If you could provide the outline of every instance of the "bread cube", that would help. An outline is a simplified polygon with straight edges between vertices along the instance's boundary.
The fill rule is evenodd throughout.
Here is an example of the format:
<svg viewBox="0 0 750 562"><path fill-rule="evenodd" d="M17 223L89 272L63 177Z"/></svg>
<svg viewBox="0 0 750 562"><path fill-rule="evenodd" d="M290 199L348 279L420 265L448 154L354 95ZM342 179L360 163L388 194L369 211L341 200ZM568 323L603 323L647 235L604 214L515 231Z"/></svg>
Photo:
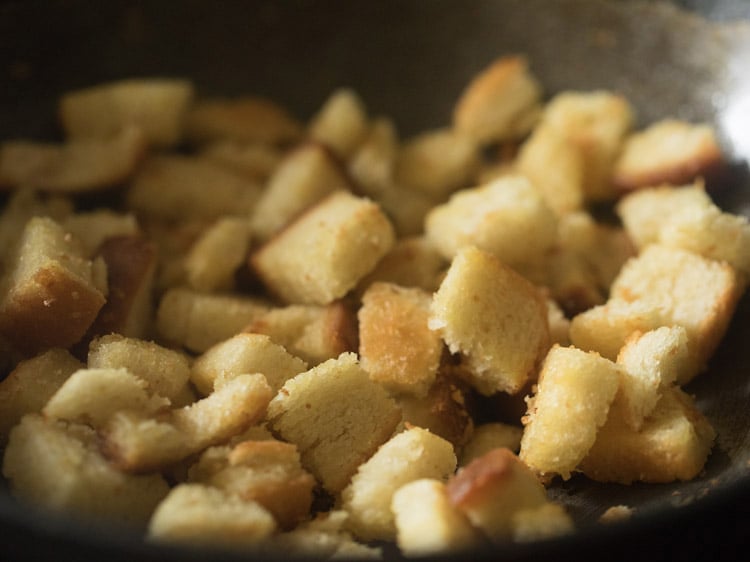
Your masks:
<svg viewBox="0 0 750 562"><path fill-rule="evenodd" d="M280 527L284 529L290 529L309 515L313 497L314 478L302 468L296 446L271 439L259 441L248 440L239 443L232 448L224 447L215 447L207 450L189 472L189 481L207 484L237 496L246 501L256 501L270 512Z"/></svg>
<svg viewBox="0 0 750 562"><path fill-rule="evenodd" d="M216 294L204 294L184 288L176 288L167 291L163 296L157 309L156 328L158 334L166 340L195 352L204 352L217 343L225 340L241 332L243 328L268 311L270 307L266 302L256 298Z"/></svg>
<svg viewBox="0 0 750 562"><path fill-rule="evenodd" d="M617 363L623 367L619 391L614 404L621 408L621 413L627 425L635 430L640 429L645 420L651 413L665 390L691 370L686 329L678 326L660 328L644 333L635 332L628 339L618 354Z"/></svg>
<svg viewBox="0 0 750 562"><path fill-rule="evenodd" d="M538 507L527 509L522 509L513 516L512 524L513 528L513 540L517 542L530 542L543 540L561 536L573 532L574 526L572 519L561 505L550 502Z"/></svg>
<svg viewBox="0 0 750 562"><path fill-rule="evenodd" d="M181 484L170 491L169 495L158 505L149 523L148 533L150 540L197 545L211 545L225 547L246 547L257 544L271 535L277 529L272 515L257 502L245 500L219 489L199 484Z"/></svg>
<svg viewBox="0 0 750 562"><path fill-rule="evenodd" d="M481 394L490 395L500 391L514 393L519 391L532 374L549 347L549 335L547 321L547 306L545 300L534 286L491 254L473 247L466 247L456 256L432 302L429 327L439 332L452 353L462 353L469 370L469 381Z"/></svg>
<svg viewBox="0 0 750 562"><path fill-rule="evenodd" d="M174 155L156 155L150 157L140 168L133 180L127 193L127 206L140 214L165 220L184 220L192 218L210 221L225 215L246 216L252 210L260 196L261 190L259 185L212 162L194 157Z"/></svg>
<svg viewBox="0 0 750 562"><path fill-rule="evenodd" d="M395 399L402 413L402 422L405 427L414 426L424 428L450 442L457 450L466 444L472 435L474 428L474 422L469 409L469 389L454 378L440 372L435 381L429 389L428 393L423 397L405 394L397 395Z"/></svg>
<svg viewBox="0 0 750 562"><path fill-rule="evenodd" d="M541 87L535 77L529 72L527 60L521 56L506 56L496 60L471 80L459 98L453 110L453 125L460 131L482 144L488 144L493 142L520 138L530 131L539 116L540 110Z"/></svg>
<svg viewBox="0 0 750 562"><path fill-rule="evenodd" d="M450 260L464 247L471 245L494 254L509 266L515 267L544 260L557 241L557 218L531 184L522 176L510 176L496 180L489 184L456 192L447 203L434 207L427 216L425 224L425 233L428 239L445 258Z"/></svg>
<svg viewBox="0 0 750 562"><path fill-rule="evenodd" d="M359 280L372 270L380 259L391 249L395 237L391 224L376 204L366 199L356 197L346 192L337 192L325 198L255 253L251 258L251 265L269 290L286 302L292 304L328 304L343 296L356 285Z"/></svg>
<svg viewBox="0 0 750 562"><path fill-rule="evenodd" d="M371 284L377 281L387 282L406 287L420 288L426 291L433 292L438 288L441 274L447 266L446 261L425 236L411 236L398 239L390 251L382 258L373 271L360 282L360 287L362 292Z"/></svg>
<svg viewBox="0 0 750 562"><path fill-rule="evenodd" d="M666 119L654 123L643 130L633 134L626 139L613 170L613 182L618 188L626 191L663 184L681 185L701 176L714 172L724 164L724 158L713 128L706 124L694 124L674 119Z"/></svg>
<svg viewBox="0 0 750 562"><path fill-rule="evenodd" d="M596 276L590 267L579 254L565 247L561 247L551 255L546 264L546 271L543 271L543 285L549 289L550 295L562 308L567 315L573 316L605 302L605 297Z"/></svg>
<svg viewBox="0 0 750 562"><path fill-rule="evenodd" d="M516 170L528 179L540 193L549 207L561 216L582 208L584 203L583 183L584 165L582 154L576 145L569 143L564 135L550 127L537 127L521 147L516 163Z"/></svg>
<svg viewBox="0 0 750 562"><path fill-rule="evenodd" d="M253 234L260 240L267 240L307 209L334 192L341 190L346 191L350 189L350 183L340 165L330 151L320 144L306 143L286 155L269 179L252 212L252 219Z"/></svg>
<svg viewBox="0 0 750 562"><path fill-rule="evenodd" d="M578 92L567 91L556 95L545 107L540 127L549 127L565 138L566 141L579 149L583 162L583 192L586 200L605 200L613 198L615 194L611 181L612 170L627 134L631 129L634 117L634 110L624 97L616 93L605 91Z"/></svg>
<svg viewBox="0 0 750 562"><path fill-rule="evenodd" d="M424 222L426 216L435 203L431 196L423 192L394 183L385 186L374 198L391 221L398 237L416 236L422 234Z"/></svg>
<svg viewBox="0 0 750 562"><path fill-rule="evenodd" d="M170 400L147 392L147 383L124 368L114 369L101 368L97 369L79 369L69 377L48 401L43 410L44 417L83 423L96 427L102 427L114 412L122 410L131 410L151 415L169 407Z"/></svg>
<svg viewBox="0 0 750 562"><path fill-rule="evenodd" d="M245 262L250 247L251 231L250 222L246 219L235 217L226 217L219 219L203 232L193 245L185 258L184 263L188 285L197 291L208 292L216 292L233 289L235 285L234 274Z"/></svg>
<svg viewBox="0 0 750 562"><path fill-rule="evenodd" d="M636 481L655 483L691 480L701 472L711 449L716 434L710 423L694 405L692 398L677 388L665 389L655 408L637 431L630 427L616 409L612 410L606 424L600 430L595 443L581 463L580 470L588 477L596 481L629 484Z"/></svg>
<svg viewBox="0 0 750 562"><path fill-rule="evenodd" d="M400 420L400 412L383 388L369 380L367 373L358 365L355 354L347 353L336 359L327 361L287 381L269 405L267 417L269 426L285 441L296 444L300 452L303 466L313 474L327 491L336 494L345 487L359 466L372 455L379 446L387 440Z"/></svg>
<svg viewBox="0 0 750 562"><path fill-rule="evenodd" d="M189 380L190 372L190 364L187 356L180 352L163 347L155 343L127 337L115 334L97 338L91 343L88 354L88 367L92 369L126 369L147 384L150 393L165 397L172 401L178 399Z"/></svg>
<svg viewBox="0 0 750 562"><path fill-rule="evenodd" d="M308 126L308 134L314 139L330 147L336 155L343 159L350 157L363 141L368 131L367 112L363 102L356 92L350 89L338 89L333 92L316 114L312 118Z"/></svg>
<svg viewBox="0 0 750 562"><path fill-rule="evenodd" d="M121 470L137 473L167 467L206 448L223 442L245 430L262 419L273 393L261 374L244 374L229 380L210 395L192 404L155 417L132 410L120 411L111 416L102 431L104 453Z"/></svg>
<svg viewBox="0 0 750 562"><path fill-rule="evenodd" d="M383 190L393 182L397 156L399 149L399 139L394 123L388 118L376 118L371 123L366 136L350 159L347 170L354 180L360 192L368 196L376 198Z"/></svg>
<svg viewBox="0 0 750 562"><path fill-rule="evenodd" d="M362 305L358 312L359 326L359 349L361 364L372 380L381 384L391 392L425 396L436 377L443 349L443 343L439 334L429 329L428 322L430 311L431 295L419 289L402 287L393 284L378 282L372 284L362 297Z"/></svg>
<svg viewBox="0 0 750 562"><path fill-rule="evenodd" d="M282 346L272 342L267 335L249 333L240 333L222 342L217 343L198 357L193 363L190 374L190 379L202 395L207 396L214 390L217 380L221 377L224 383L230 378L241 374L252 373L259 373L264 375L273 392L277 392L286 381L307 369L307 364L302 360L288 353Z"/></svg>
<svg viewBox="0 0 750 562"><path fill-rule="evenodd" d="M2 293L0 300L0 332L20 350L28 354L52 347L69 347L81 339L104 304L106 286L97 285L94 263L84 257L80 245L53 220L45 217L35 217L29 220L8 264L1 283Z"/></svg>
<svg viewBox="0 0 750 562"><path fill-rule="evenodd" d="M411 427L393 437L381 446L376 453L360 466L349 484L341 493L342 508L350 514L348 526L356 536L364 540L393 540L396 536L396 528L390 502L394 494L404 484L422 478L445 480L456 470L456 457L451 443L419 427Z"/></svg>
<svg viewBox="0 0 750 562"><path fill-rule="evenodd" d="M570 322L556 301L547 298L548 322L551 344L558 344L562 346L567 346L571 343L569 334L570 328Z"/></svg>
<svg viewBox="0 0 750 562"><path fill-rule="evenodd" d="M245 327L244 332L268 335L273 342L282 346L295 356L314 366L324 361L338 357L341 353L357 350L357 318L349 303L337 301L325 306L311 305L293 305L269 310Z"/></svg>
<svg viewBox="0 0 750 562"><path fill-rule="evenodd" d="M521 439L523 432L522 428L504 423L494 422L476 425L469 441L464 446L461 452L459 463L460 466L465 466L475 459L481 457L493 449L502 448L508 449L515 453L519 452Z"/></svg>
<svg viewBox="0 0 750 562"><path fill-rule="evenodd" d="M399 151L395 171L395 179L397 184L426 193L435 200L443 200L452 192L469 184L479 164L479 148L469 136L448 128L444 128L424 132L408 140Z"/></svg>
<svg viewBox="0 0 750 562"><path fill-rule="evenodd" d="M199 153L201 158L222 166L252 181L264 184L284 158L284 150L270 145L259 143L248 143L233 141L226 141L218 140L205 146Z"/></svg>
<svg viewBox="0 0 750 562"><path fill-rule="evenodd" d="M86 427L45 420L40 416L31 414L24 417L19 425L12 430L3 461L3 474L7 478L13 494L32 503L64 514L87 518L91 522L104 520L115 521L144 527L154 508L168 493L169 487L160 474L129 475L118 471L103 458L96 448L96 433Z"/></svg>
<svg viewBox="0 0 750 562"><path fill-rule="evenodd" d="M193 85L188 81L176 79L129 79L99 85L66 93L60 98L59 111L63 129L70 138L108 138L128 126L135 126L142 130L150 144L161 147L173 146L181 140L184 117L193 97Z"/></svg>
<svg viewBox="0 0 750 562"><path fill-rule="evenodd" d="M139 233L139 225L134 215L130 213L119 213L105 208L92 211L75 213L65 217L60 223L64 229L78 239L84 248L85 253L88 258L94 256L104 241L111 237L134 236Z"/></svg>
<svg viewBox="0 0 750 562"><path fill-rule="evenodd" d="M615 209L628 235L638 249L642 249L647 245L658 241L663 224L674 214L691 214L712 205L711 199L706 192L702 181L697 181L692 184L677 187L665 185L649 188L640 189L626 195L619 200Z"/></svg>
<svg viewBox="0 0 750 562"><path fill-rule="evenodd" d="M483 539L480 533L472 527L465 515L450 502L444 482L436 479L422 478L407 483L397 489L393 495L391 507L397 532L396 541L401 552L408 557L415 557L433 554L442 554L466 550L471 547L482 545Z"/></svg>
<svg viewBox="0 0 750 562"><path fill-rule="evenodd" d="M146 141L140 128L125 128L112 138L100 139L73 140L63 144L45 143L25 141L6 141L0 147L0 186L29 187L56 193L77 193L101 190L124 182L134 171L146 152Z"/></svg>
<svg viewBox="0 0 750 562"><path fill-rule="evenodd" d="M539 507L548 503L545 489L534 473L508 449L495 449L476 459L460 470L448 482L446 488L451 503L464 513L473 526L481 530L488 539L495 542L501 542L513 537L513 517L520 510Z"/></svg>
<svg viewBox="0 0 750 562"><path fill-rule="evenodd" d="M0 383L0 445L5 445L10 431L21 419L26 414L40 412L49 399L72 374L85 366L67 351L59 348L53 348L34 357L20 362Z"/></svg>
<svg viewBox="0 0 750 562"><path fill-rule="evenodd" d="M620 367L595 353L588 353L572 347L567 348L556 346L549 351L542 368L535 395L528 400L528 413L523 419L524 428L519 457L524 463L541 476L549 477L558 474L567 480L594 444L599 428L604 424L620 383Z"/></svg>
<svg viewBox="0 0 750 562"><path fill-rule="evenodd" d="M185 137L194 142L205 142L221 140L273 144L287 143L297 141L302 135L302 125L284 108L270 99L252 96L245 96L232 99L211 98L198 101L189 110L185 119Z"/></svg>

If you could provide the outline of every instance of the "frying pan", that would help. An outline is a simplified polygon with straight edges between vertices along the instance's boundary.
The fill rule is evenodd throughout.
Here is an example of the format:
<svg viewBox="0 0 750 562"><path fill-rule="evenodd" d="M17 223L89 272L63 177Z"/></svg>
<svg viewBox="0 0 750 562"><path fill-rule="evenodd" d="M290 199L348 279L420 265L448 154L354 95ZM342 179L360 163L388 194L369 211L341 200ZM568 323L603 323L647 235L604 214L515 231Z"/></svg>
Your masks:
<svg viewBox="0 0 750 562"><path fill-rule="evenodd" d="M403 137L448 123L453 103L468 80L498 55L523 51L549 95L565 89L612 89L624 93L637 108L639 127L665 116L714 123L731 162L723 179L709 186L718 205L750 217L750 75L750 3L740 0L664 2L585 0L515 0L342 2L330 0L224 2L191 0L168 2L50 0L0 2L0 138L54 139L60 137L55 118L55 103L61 92L119 78L137 76L185 76L193 79L200 95L257 93L278 100L303 119L309 117L335 87L347 85L361 93L371 113L392 116ZM578 523L577 533L561 539L480 550L472 560L525 560L593 555L614 559L733 558L750 527L750 307L746 296L708 370L687 388L719 433L704 473L692 482L663 485L599 485L578 476L550 488L551 497L565 504ZM0 489L0 559L113 560L147 560L240 559L230 552L207 552L144 544L139 535L125 529L83 523L23 506ZM595 522L604 509L621 503L635 508L635 515L627 522L606 526Z"/></svg>

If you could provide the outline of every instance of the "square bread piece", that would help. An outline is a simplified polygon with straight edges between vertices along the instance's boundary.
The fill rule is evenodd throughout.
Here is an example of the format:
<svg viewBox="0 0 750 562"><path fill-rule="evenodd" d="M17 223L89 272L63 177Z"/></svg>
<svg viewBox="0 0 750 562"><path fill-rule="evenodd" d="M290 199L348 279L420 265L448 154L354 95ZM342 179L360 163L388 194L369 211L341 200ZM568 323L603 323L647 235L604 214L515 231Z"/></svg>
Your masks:
<svg viewBox="0 0 750 562"><path fill-rule="evenodd" d="M367 460L392 433L401 419L400 411L381 386L371 381L365 371L359 366L355 354L347 353L325 362L287 381L268 406L267 418L270 428L284 440L298 446L303 464L330 493L337 493L345 487L361 463Z"/></svg>
<svg viewBox="0 0 750 562"><path fill-rule="evenodd" d="M514 393L520 390L532 374L549 347L549 336L546 301L534 286L491 254L473 247L467 247L457 255L432 302L429 326L440 333L452 353L460 353L465 357L470 382L481 394L490 395L500 391Z"/></svg>
<svg viewBox="0 0 750 562"><path fill-rule="evenodd" d="M14 253L0 282L0 331L20 350L29 354L51 347L70 347L82 338L104 304L105 296L97 278L96 263L84 258L82 247L58 223L47 217L36 217L29 220Z"/></svg>
<svg viewBox="0 0 750 562"><path fill-rule="evenodd" d="M646 331L661 326L676 325L683 326L687 331L689 347L694 366L691 372L682 375L678 382L684 384L704 368L726 330L744 286L739 274L728 264L711 260L685 250L658 245L649 245L639 256L628 261L612 285L610 299L603 307L594 308L574 318L571 325L571 338L574 345L590 350L595 350L613 359L632 331ZM610 323L604 322L608 310L619 310L619 319ZM635 313L629 316L625 311L631 307Z"/></svg>
<svg viewBox="0 0 750 562"><path fill-rule="evenodd" d="M596 481L629 484L636 481L655 483L666 483L678 480L687 481L698 475L702 469L710 452L716 434L710 423L695 406L691 397L676 387L665 391L654 409L638 431L631 428L617 409L613 408L606 423L600 430L593 446L580 464L580 470L588 477Z"/></svg>
<svg viewBox="0 0 750 562"><path fill-rule="evenodd" d="M395 236L392 225L376 203L364 198L359 198L347 192L338 192L329 196L300 217L265 245L251 257L251 265L269 290L289 304L327 304L343 296L356 285L359 280L372 270L380 259L390 250L395 240Z"/></svg>
<svg viewBox="0 0 750 562"><path fill-rule="evenodd" d="M362 306L358 313L361 366L369 373L371 379L382 384L392 392L425 396L436 377L444 345L439 334L429 329L428 325L431 297L429 293L415 288L405 288L389 283L375 282L362 297Z"/></svg>

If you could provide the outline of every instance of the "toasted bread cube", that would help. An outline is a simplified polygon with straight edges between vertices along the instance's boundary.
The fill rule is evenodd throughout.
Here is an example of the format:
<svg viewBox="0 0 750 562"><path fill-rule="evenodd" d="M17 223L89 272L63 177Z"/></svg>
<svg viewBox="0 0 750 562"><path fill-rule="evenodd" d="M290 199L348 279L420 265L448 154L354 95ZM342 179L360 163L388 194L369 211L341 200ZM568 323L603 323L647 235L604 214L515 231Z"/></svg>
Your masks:
<svg viewBox="0 0 750 562"><path fill-rule="evenodd" d="M288 353L282 346L272 342L271 338L265 335L249 333L241 333L216 344L197 358L193 363L190 376L192 382L204 396L212 392L218 377L223 376L226 383L227 378L246 373L262 373L274 392L278 391L287 380L308 369L307 364L302 360Z"/></svg>
<svg viewBox="0 0 750 562"><path fill-rule="evenodd" d="M399 151L395 171L395 179L398 184L426 193L436 200L440 200L456 189L467 186L479 165L479 148L469 136L448 128L443 128L422 133L407 141Z"/></svg>
<svg viewBox="0 0 750 562"><path fill-rule="evenodd" d="M153 474L135 476L119 472L103 458L96 448L96 436L93 430L82 426L73 426L59 422L48 421L37 415L31 414L24 417L11 433L3 461L3 474L8 480L13 494L32 503L63 513L121 522L141 526L145 524L156 506L168 493L169 487L161 475Z"/></svg>
<svg viewBox="0 0 750 562"><path fill-rule="evenodd" d="M118 236L106 239L99 249L99 256L103 259L107 269L109 290L108 298L81 343L88 343L93 336L102 334L117 333L129 337L144 338L151 333L154 313L153 296L153 288L158 256L155 245L139 234L134 236Z"/></svg>
<svg viewBox="0 0 750 562"><path fill-rule="evenodd" d="M83 256L83 252L77 241L70 236L52 219L44 217L33 217L27 224L9 263L2 281L3 295L0 301L0 331L19 349L30 354L52 347L68 347L80 340L95 318L105 301L101 286L97 286L94 263Z"/></svg>
<svg viewBox="0 0 750 562"><path fill-rule="evenodd" d="M272 397L272 391L261 374L244 374L229 380L212 394L192 404L158 417L151 417L133 410L121 411L114 414L102 430L105 453L117 467L130 472L141 472L166 467L208 447L225 441L261 420Z"/></svg>
<svg viewBox="0 0 750 562"><path fill-rule="evenodd" d="M269 290L289 304L328 304L343 296L356 285L359 280L372 270L380 259L391 249L395 238L393 227L377 205L371 201L358 197L346 192L337 192L324 199L264 246L251 257L251 264Z"/></svg>
<svg viewBox="0 0 750 562"><path fill-rule="evenodd" d="M161 346L157 344L116 334L96 338L91 344L88 353L88 367L92 369L113 369L124 368L147 383L150 392L174 401L179 397L189 380L190 366L188 358L182 353Z"/></svg>
<svg viewBox="0 0 750 562"><path fill-rule="evenodd" d="M555 346L549 352L544 362L535 395L528 401L528 412L523 421L525 425L519 456L532 470L543 476L560 475L567 480L594 443L599 429L605 422L619 386L621 367L595 353L588 353L572 347L566 348Z"/></svg>
<svg viewBox="0 0 750 562"><path fill-rule="evenodd" d="M107 83L84 89L69 92L62 96L59 105L60 118L66 134L72 138L108 138L127 126L135 126L143 131L150 144L161 147L172 146L181 140L184 116L193 98L193 87L188 81L173 79L133 79Z"/></svg>
<svg viewBox="0 0 750 562"><path fill-rule="evenodd" d="M7 443L8 435L12 427L16 425L25 414L40 412L49 399L75 371L85 366L66 350L53 348L37 356L20 362L0 383L0 445Z"/></svg>
<svg viewBox="0 0 750 562"><path fill-rule="evenodd" d="M139 170L131 183L127 196L128 207L141 214L166 220L184 220L191 218L206 220L214 220L224 215L246 216L252 210L260 196L261 190L259 185L212 162L193 157L173 155L156 155L149 158Z"/></svg>
<svg viewBox="0 0 750 562"><path fill-rule="evenodd" d="M355 354L347 353L336 359L327 361L287 381L269 405L267 417L270 428L285 440L298 446L303 464L330 493L337 493L346 486L360 464L369 458L391 434L400 420L400 412L383 388L370 380L366 372L358 365Z"/></svg>
<svg viewBox="0 0 750 562"><path fill-rule="evenodd" d="M293 305L269 310L247 326L244 331L248 332L268 335L272 341L284 347L292 354L313 366L329 359L334 359L342 353L357 350L357 321L355 313L348 304L338 301L325 306L309 305Z"/></svg>
<svg viewBox="0 0 750 562"><path fill-rule="evenodd" d="M255 298L216 294L204 294L183 288L175 288L166 292L161 299L157 312L157 332L166 340L182 346L192 351L202 353L215 344L241 332L243 328L263 315L270 307L265 302Z"/></svg>
<svg viewBox="0 0 750 562"><path fill-rule="evenodd" d="M201 158L222 166L252 181L263 183L270 177L284 158L284 151L276 147L260 143L247 143L231 141L216 141L208 145L200 151Z"/></svg>
<svg viewBox="0 0 750 562"><path fill-rule="evenodd" d="M439 332L452 353L460 353L465 357L469 370L469 382L482 394L489 395L501 391L512 393L518 392L529 378L549 347L549 335L547 321L547 306L545 300L534 286L491 254L468 246L457 255L432 302L429 327Z"/></svg>
<svg viewBox="0 0 750 562"><path fill-rule="evenodd" d="M501 448L509 449L515 453L519 452L523 429L519 427L503 423L495 422L480 424L475 427L471 437L461 451L459 466L465 466L475 459L480 457L494 449Z"/></svg>
<svg viewBox="0 0 750 562"><path fill-rule="evenodd" d="M308 127L308 134L314 139L330 147L339 157L346 159L353 154L367 135L368 127L366 108L357 93L349 89L338 89L332 93L320 109L312 118Z"/></svg>
<svg viewBox="0 0 750 562"><path fill-rule="evenodd" d="M76 193L100 190L122 183L132 174L145 153L146 143L142 132L136 128L126 128L111 138L99 139L72 140L64 144L43 143L24 141L7 141L0 146L0 186L29 187L56 193Z"/></svg>
<svg viewBox="0 0 750 562"><path fill-rule="evenodd" d="M392 183L399 149L399 139L395 126L391 120L386 118L376 118L371 123L367 134L349 161L348 171L361 191L366 195L376 197L385 188Z"/></svg>
<svg viewBox="0 0 750 562"><path fill-rule="evenodd" d="M533 75L529 72L527 60L521 56L506 56L498 59L477 75L467 86L456 103L453 113L453 124L460 131L482 144L488 144L493 142L520 138L530 131L537 119L540 112L541 87Z"/></svg>
<svg viewBox="0 0 750 562"><path fill-rule="evenodd" d="M539 191L549 207L561 216L582 208L584 203L583 183L584 169L583 157L578 147L568 142L565 136L551 127L537 127L526 142L521 147L516 164L517 171L529 179L534 186Z"/></svg>
<svg viewBox="0 0 750 562"><path fill-rule="evenodd" d="M548 298L547 301L548 319L548 323L550 335L550 340L552 344L558 344L562 346L566 346L570 345L570 322L556 301Z"/></svg>
<svg viewBox="0 0 750 562"><path fill-rule="evenodd" d="M235 284L234 279L234 274L245 262L250 245L251 234L249 220L235 217L226 217L219 219L203 233L193 245L184 260L184 266L188 283L193 289L204 292L212 292L233 289Z"/></svg>
<svg viewBox="0 0 750 562"><path fill-rule="evenodd" d="M185 122L185 137L194 142L201 142L223 140L258 143L277 144L292 142L298 140L302 134L302 125L284 108L275 102L261 97L246 96L233 99L210 99L200 100L189 109Z"/></svg>
<svg viewBox="0 0 750 562"><path fill-rule="evenodd" d="M545 108L540 127L549 127L579 149L583 162L583 192L586 200L606 200L614 197L614 191L610 179L615 160L632 125L634 110L622 95L605 91L577 92L571 91L558 94L549 102Z"/></svg>
<svg viewBox="0 0 750 562"><path fill-rule="evenodd" d="M658 483L689 480L698 475L703 468L712 446L716 434L709 422L695 406L692 399L678 388L666 389L654 409L638 431L631 429L616 409L612 410L606 424L600 430L595 443L581 463L579 468L588 477L596 481L629 484L636 481Z"/></svg>
<svg viewBox="0 0 750 562"><path fill-rule="evenodd" d="M66 217L60 223L66 231L70 233L78 239L84 248L86 255L90 257L95 255L97 251L106 239L117 236L135 236L140 232L137 220L132 213L123 214L105 208L92 211L72 214Z"/></svg>
<svg viewBox="0 0 750 562"><path fill-rule="evenodd" d="M428 214L425 224L425 232L428 239L446 259L451 259L465 246L472 245L494 254L511 267L542 261L557 241L557 223L556 216L529 182L521 176L510 176L496 180L489 184L455 193L446 204L437 206Z"/></svg>
<svg viewBox="0 0 750 562"><path fill-rule="evenodd" d="M422 428L412 427L396 435L381 446L373 456L361 465L349 484L341 493L342 508L350 514L348 526L356 536L364 540L393 540L396 536L396 528L391 506L392 495L404 484L422 478L445 480L456 470L456 458L452 444Z"/></svg>
<svg viewBox="0 0 750 562"><path fill-rule="evenodd" d="M513 540L517 542L532 542L557 537L571 533L575 529L571 518L560 504L550 502L538 507L521 510L514 515L512 523L513 529Z"/></svg>
<svg viewBox="0 0 750 562"><path fill-rule="evenodd" d="M478 531L472 527L465 515L450 502L444 482L435 479L423 478L409 482L397 489L393 496L391 506L397 531L396 541L400 550L405 556L414 557L460 551L483 544L483 539Z"/></svg>
<svg viewBox="0 0 750 562"><path fill-rule="evenodd" d="M189 480L208 484L235 495L247 501L251 500L259 503L271 513L281 528L290 529L309 515L313 497L314 478L302 468L296 446L271 439L259 441L242 441L232 448L220 447L208 449L189 471Z"/></svg>
<svg viewBox="0 0 750 562"><path fill-rule="evenodd" d="M702 181L697 181L693 184L676 187L666 185L644 189L640 189L623 197L617 204L615 209L623 224L628 235L638 249L642 249L647 245L658 241L663 224L674 214L691 214L693 208L697 212L712 205L711 199L705 191Z"/></svg>
<svg viewBox="0 0 750 562"><path fill-rule="evenodd" d="M447 266L446 261L425 236L411 236L398 239L391 250L385 255L372 272L359 283L363 291L373 283L377 281L387 282L406 287L420 288L426 291L433 292L438 288L441 274Z"/></svg>
<svg viewBox="0 0 750 562"><path fill-rule="evenodd" d="M715 170L724 164L724 158L712 126L705 124L694 124L674 119L666 119L652 124L645 129L629 136L625 142L613 170L613 182L621 190L631 190L663 184L681 185Z"/></svg>
<svg viewBox="0 0 750 562"><path fill-rule="evenodd" d="M422 192L393 183L387 185L374 197L376 201L382 208L384 212L392 222L398 237L417 236L423 232L424 219L435 203L431 196Z"/></svg>
<svg viewBox="0 0 750 562"><path fill-rule="evenodd" d="M261 240L267 240L307 209L334 192L341 190L345 191L350 189L350 184L343 170L333 156L322 144L307 143L289 153L279 165L271 176L252 213L253 234Z"/></svg>
<svg viewBox="0 0 750 562"><path fill-rule="evenodd" d="M520 510L539 507L548 503L545 489L534 473L508 449L499 448L490 451L459 470L447 483L447 491L450 502L465 514L473 526L481 530L487 538L493 541L502 541L511 538L513 531L513 517Z"/></svg>
<svg viewBox="0 0 750 562"><path fill-rule="evenodd" d="M149 538L158 541L203 545L228 546L235 547L255 545L267 538L277 529L272 515L257 502L245 500L219 489L199 484L181 484L170 491L169 495L158 505L149 523Z"/></svg>
<svg viewBox="0 0 750 562"><path fill-rule="evenodd" d="M147 390L147 383L124 368L115 369L109 368L90 369L79 369L69 377L50 399L43 409L43 413L47 418L64 420L88 424L94 427L102 427L115 411L132 410L150 415L169 407L169 400L157 395L151 395Z"/></svg>
<svg viewBox="0 0 750 562"><path fill-rule="evenodd" d="M622 415L626 423L635 430L640 429L645 419L650 415L664 391L691 369L686 330L679 326L659 328L645 333L634 332L617 355L617 363L623 367L619 390L615 402L622 410Z"/></svg>
<svg viewBox="0 0 750 562"><path fill-rule="evenodd" d="M703 369L724 334L745 285L735 270L728 264L707 259L689 251L652 244L625 265L612 285L610 299L632 302L639 301L659 309L662 325L680 325L686 329L692 356L698 370ZM686 383L690 375L683 375L679 382Z"/></svg>
<svg viewBox="0 0 750 562"><path fill-rule="evenodd" d="M424 397L436 378L444 344L439 335L427 327L430 310L431 295L419 289L402 287L393 284L377 282L371 285L362 298L362 305L358 313L361 366L367 371L371 379L383 385L392 393L405 393ZM409 342L406 347L403 342Z"/></svg>

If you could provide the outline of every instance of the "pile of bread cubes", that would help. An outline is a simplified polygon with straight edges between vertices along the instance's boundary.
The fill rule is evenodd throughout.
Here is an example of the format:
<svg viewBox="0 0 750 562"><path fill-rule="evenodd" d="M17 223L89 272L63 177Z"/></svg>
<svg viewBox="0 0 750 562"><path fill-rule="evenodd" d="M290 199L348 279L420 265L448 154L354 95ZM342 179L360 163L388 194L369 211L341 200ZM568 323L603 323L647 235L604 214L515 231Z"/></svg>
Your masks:
<svg viewBox="0 0 750 562"><path fill-rule="evenodd" d="M750 275L750 227L746 218L719 210L703 186L726 162L711 126L667 119L636 130L634 110L623 96L611 91L566 91L546 99L524 56L508 55L493 62L469 83L455 104L451 125L402 140L389 117L370 116L362 99L350 89L335 90L306 124L274 101L259 97L198 99L189 80L128 79L67 93L58 102L64 142L5 141L0 148L0 183L6 191L0 222L0 339L3 379L0 383L0 442L4 450L2 471L15 497L89 521L116 521L142 530L149 540L327 557L379 558L390 541L406 556L459 551L505 542L539 540L571 532L575 524L564 506L549 500L546 485L579 472L594 481L663 483L694 478L702 471L716 434L682 386L704 371L728 325ZM615 210L610 221L590 211L603 205Z"/></svg>

